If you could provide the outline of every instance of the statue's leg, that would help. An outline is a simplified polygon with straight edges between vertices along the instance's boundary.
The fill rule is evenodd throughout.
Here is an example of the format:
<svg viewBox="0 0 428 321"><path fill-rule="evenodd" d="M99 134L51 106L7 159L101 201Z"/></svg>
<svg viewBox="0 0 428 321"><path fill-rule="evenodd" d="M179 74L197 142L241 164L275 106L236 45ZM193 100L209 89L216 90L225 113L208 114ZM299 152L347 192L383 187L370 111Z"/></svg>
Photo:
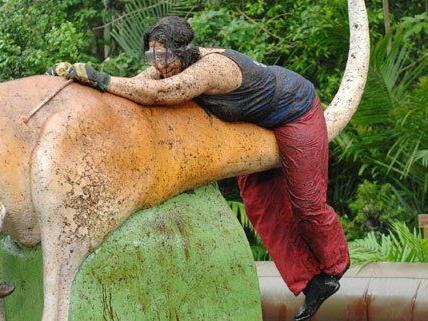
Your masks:
<svg viewBox="0 0 428 321"><path fill-rule="evenodd" d="M44 296L43 321L68 321L68 312L70 292L71 285L78 267L88 252L88 245L84 238L79 235L75 237L71 230L65 231L66 224L67 218L62 214L65 212L58 211L57 213L49 212L42 213L43 220L42 231L43 266Z"/></svg>
<svg viewBox="0 0 428 321"><path fill-rule="evenodd" d="M102 217L116 216L114 213L95 211L86 213L89 215L93 214L92 218L84 213L68 208L62 206L70 201L70 199L62 198L58 195L53 195L57 202L52 203L61 207L60 209L54 211L55 206L46 206L50 209L40 211L39 207L38 209L40 218L42 235L42 241L44 285L44 304L42 321L67 321L71 287L76 271L93 246L95 248L101 240L92 230L91 227L103 224L109 228L103 232L103 236L118 226L99 218ZM45 199L44 207L49 201L47 197L37 199L40 200Z"/></svg>
<svg viewBox="0 0 428 321"><path fill-rule="evenodd" d="M131 147L124 142L114 140L117 135L116 127L102 128L103 124L98 124L96 118L91 118L86 110L85 116L56 115L47 122L39 144L34 152L32 162L32 193L34 205L38 217L42 235L42 248L44 264L44 298L43 321L67 321L71 285L78 267L90 251L98 246L109 232L113 230L136 209L136 195L141 195L141 189L137 188L134 174L143 177L134 167L123 167L124 162L121 155L129 155ZM97 118L102 117L101 112Z"/></svg>
<svg viewBox="0 0 428 321"><path fill-rule="evenodd" d="M9 295L15 290L15 286L14 285L4 281L3 281L1 282L0 283L0 299L4 298Z"/></svg>
<svg viewBox="0 0 428 321"><path fill-rule="evenodd" d="M60 191L57 184L66 184L67 180L59 178L65 174L60 168L55 168L54 172L58 180L52 179L52 175L47 175L48 179L44 181L39 177L34 181L37 186L34 197L41 227L42 239L44 286L44 298L43 321L67 321L69 305L71 285L78 267L90 251L98 246L102 239L122 221L116 217L123 217L126 210L117 208L113 210L113 205L110 198L100 198L93 206L85 203L79 210L78 205L79 192L77 183L69 192ZM88 197L92 197L89 192Z"/></svg>

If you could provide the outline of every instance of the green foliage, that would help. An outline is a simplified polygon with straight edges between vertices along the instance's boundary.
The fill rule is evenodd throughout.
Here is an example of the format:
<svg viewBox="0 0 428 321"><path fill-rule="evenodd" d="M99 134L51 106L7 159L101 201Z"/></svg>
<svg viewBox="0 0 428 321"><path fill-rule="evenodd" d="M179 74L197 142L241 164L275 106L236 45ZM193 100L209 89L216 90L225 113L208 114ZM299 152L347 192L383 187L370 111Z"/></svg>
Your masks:
<svg viewBox="0 0 428 321"><path fill-rule="evenodd" d="M402 206L398 197L393 190L391 184L379 184L375 182L364 181L358 188L356 197L353 201L349 203L349 207L355 216L352 220L346 219L342 220L348 240L350 240L361 237L367 233L373 231L386 232L390 224L395 221L409 221L409 215L405 208Z"/></svg>
<svg viewBox="0 0 428 321"><path fill-rule="evenodd" d="M291 47L280 53L285 58L283 64L287 67L304 75L313 82L318 90L323 101L330 101L337 90L345 66L347 55L349 39L347 16L346 2L340 0L312 2L304 0L293 4L292 13L285 19L285 24L286 30L284 30L287 40Z"/></svg>
<svg viewBox="0 0 428 321"><path fill-rule="evenodd" d="M65 1L43 0L36 1L20 0L9 0L1 3L0 12L0 81L35 74L44 73L49 66L60 61L86 61L93 60L90 55L90 48L92 36L89 27L97 18L97 1L69 0Z"/></svg>
<svg viewBox="0 0 428 321"><path fill-rule="evenodd" d="M249 241L251 249L253 254L254 260L258 261L262 261L271 260L268 253L260 238L256 233L253 227L246 214L244 204L238 201L227 201L232 211L236 216L243 227Z"/></svg>
<svg viewBox="0 0 428 321"><path fill-rule="evenodd" d="M124 2L124 11L121 16L113 19L111 23L112 27L111 35L118 44L125 54L129 57L128 61L132 70L139 69L144 64L143 39L143 35L146 30L156 22L159 18L170 15L186 16L190 8L184 1L176 0L166 0L162 1L146 0L132 0ZM124 59L120 59L120 64ZM131 75L128 71L127 76Z"/></svg>
<svg viewBox="0 0 428 321"><path fill-rule="evenodd" d="M426 12L421 14L402 18L400 26L404 31L404 40L409 43L410 47L417 48L416 54L413 56L418 56L424 53L426 54L428 49L428 44L427 40L428 34L428 12Z"/></svg>
<svg viewBox="0 0 428 321"><path fill-rule="evenodd" d="M254 231L253 227L250 222L246 214L245 208L243 203L238 201L234 201L228 200L230 201L227 201L232 211L235 215L243 227L251 230Z"/></svg>
<svg viewBox="0 0 428 321"><path fill-rule="evenodd" d="M257 60L263 60L268 47L266 31L260 32L258 25L247 21L244 17L235 15L225 9L206 11L196 15L191 21L192 26L195 30L196 36L195 42L203 46L212 47L232 48L241 52L243 52Z"/></svg>
<svg viewBox="0 0 428 321"><path fill-rule="evenodd" d="M392 222L390 229L391 231L390 235L377 234L376 232L371 232L364 238L350 242L350 249L351 261L353 265L362 265L373 262L428 262L428 239L423 239L420 232L415 229L412 233L407 226L401 222Z"/></svg>
<svg viewBox="0 0 428 321"><path fill-rule="evenodd" d="M405 41L407 29L400 27L393 37L391 50L389 55L387 51L388 37L381 38L372 50L370 72L364 95L357 112L344 132L336 138L333 144L332 154L336 166L343 167L352 162L353 171L349 173L348 180L357 186L364 178L390 184L398 196L401 205L405 207L409 215L426 212L428 205L426 194L428 190L428 174L427 159L428 139L428 107L426 103L428 96L428 82L425 77L428 64L428 55L424 54L416 57L410 43ZM349 184L343 180L342 184Z"/></svg>
<svg viewBox="0 0 428 321"><path fill-rule="evenodd" d="M125 77L129 76L133 76L137 74L143 70L147 65L143 62L136 58L130 56L125 53L121 53L114 57L105 59L100 66L100 70L101 70L115 76Z"/></svg>

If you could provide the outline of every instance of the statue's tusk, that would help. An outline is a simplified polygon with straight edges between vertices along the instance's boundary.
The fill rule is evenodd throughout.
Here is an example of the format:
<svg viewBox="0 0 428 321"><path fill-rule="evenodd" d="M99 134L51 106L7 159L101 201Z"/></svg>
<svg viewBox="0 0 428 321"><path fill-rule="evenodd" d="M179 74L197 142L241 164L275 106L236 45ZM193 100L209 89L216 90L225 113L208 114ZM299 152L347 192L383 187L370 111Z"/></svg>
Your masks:
<svg viewBox="0 0 428 321"><path fill-rule="evenodd" d="M11 294L15 289L15 285L11 284L7 282L0 282L0 299L5 297Z"/></svg>
<svg viewBox="0 0 428 321"><path fill-rule="evenodd" d="M0 202L0 231L1 233L2 229L6 213L6 209L4 205Z"/></svg>
<svg viewBox="0 0 428 321"><path fill-rule="evenodd" d="M71 79L69 80L68 80L64 83L57 89L45 99L36 107L34 108L28 116L22 118L22 122L27 125L28 123L35 114L41 109L53 98L61 91L66 87L74 81Z"/></svg>
<svg viewBox="0 0 428 321"><path fill-rule="evenodd" d="M326 119L329 140L333 140L348 123L357 109L363 93L367 77L370 55L370 45L368 19L364 0L348 0L349 23L350 33L350 46L346 68L338 92L324 114Z"/></svg>

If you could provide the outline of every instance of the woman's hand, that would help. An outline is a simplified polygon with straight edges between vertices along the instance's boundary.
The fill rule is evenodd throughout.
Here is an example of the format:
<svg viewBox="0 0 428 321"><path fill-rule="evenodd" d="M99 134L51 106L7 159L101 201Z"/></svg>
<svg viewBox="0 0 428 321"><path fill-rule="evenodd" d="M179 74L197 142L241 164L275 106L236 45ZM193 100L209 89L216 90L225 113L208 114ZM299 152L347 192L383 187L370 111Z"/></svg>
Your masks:
<svg viewBox="0 0 428 321"><path fill-rule="evenodd" d="M107 91L111 79L110 75L104 72L100 72L91 66L87 64L83 63L79 63L71 64L68 62L61 62L54 65L47 70L46 74L49 75L66 77L68 79L72 79L82 84L90 86L98 89L102 91Z"/></svg>
<svg viewBox="0 0 428 321"><path fill-rule="evenodd" d="M57 76L61 76L65 77L68 73L69 69L71 68L72 64L68 62L61 62L52 66L47 70L45 74L48 75Z"/></svg>
<svg viewBox="0 0 428 321"><path fill-rule="evenodd" d="M90 65L83 63L75 63L69 68L65 77L69 79L75 80L82 84L91 86L96 88L102 91L107 91L109 85L111 80L111 76L107 73L98 71Z"/></svg>

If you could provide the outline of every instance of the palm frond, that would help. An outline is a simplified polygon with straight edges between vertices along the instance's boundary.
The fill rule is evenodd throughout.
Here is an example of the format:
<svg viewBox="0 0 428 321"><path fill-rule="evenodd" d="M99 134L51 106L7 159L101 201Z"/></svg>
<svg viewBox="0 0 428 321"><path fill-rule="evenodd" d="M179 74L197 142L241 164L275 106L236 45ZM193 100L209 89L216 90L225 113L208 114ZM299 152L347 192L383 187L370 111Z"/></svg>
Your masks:
<svg viewBox="0 0 428 321"><path fill-rule="evenodd" d="M238 219L240 223L243 227L249 234L247 232L247 236L249 239L250 245L254 259L254 260L259 261L263 261L270 260L270 257L266 249L259 236L258 236L246 214L245 208L243 203L238 201L233 201L229 200L227 201L232 211Z"/></svg>
<svg viewBox="0 0 428 321"><path fill-rule="evenodd" d="M427 203L425 194L428 190L428 152L428 103L428 78L423 76L428 67L428 54L416 58L410 57L411 43L402 40L406 30L401 29L392 36L392 47L389 55L386 50L389 38L385 37L373 46L369 76L364 95L359 108L347 129L335 139L333 153L340 160L357 162L360 167L358 171L359 175L367 175L373 180L380 176L382 180L390 182L403 189L401 193L403 201L409 206L415 206L411 211L417 210L426 210Z"/></svg>
<svg viewBox="0 0 428 321"><path fill-rule="evenodd" d="M422 237L420 230L416 229L411 232L407 226L401 222L393 222L390 227L390 235L377 234L371 231L364 239L356 240L350 243L350 252L353 265L364 265L373 262L428 262L428 240Z"/></svg>
<svg viewBox="0 0 428 321"><path fill-rule="evenodd" d="M254 229L246 214L245 208L243 203L241 202L227 200L229 201L227 201L232 211L238 219L242 226L254 232Z"/></svg>
<svg viewBox="0 0 428 321"><path fill-rule="evenodd" d="M113 20L113 28L111 32L112 37L119 45L125 53L131 57L142 59L143 55L143 45L142 40L144 32L147 28L155 23L155 21L162 17L170 15L176 15L185 17L188 16L192 9L185 1L175 0L165 0L161 1L147 0L132 0L125 3L125 13L120 17Z"/></svg>

